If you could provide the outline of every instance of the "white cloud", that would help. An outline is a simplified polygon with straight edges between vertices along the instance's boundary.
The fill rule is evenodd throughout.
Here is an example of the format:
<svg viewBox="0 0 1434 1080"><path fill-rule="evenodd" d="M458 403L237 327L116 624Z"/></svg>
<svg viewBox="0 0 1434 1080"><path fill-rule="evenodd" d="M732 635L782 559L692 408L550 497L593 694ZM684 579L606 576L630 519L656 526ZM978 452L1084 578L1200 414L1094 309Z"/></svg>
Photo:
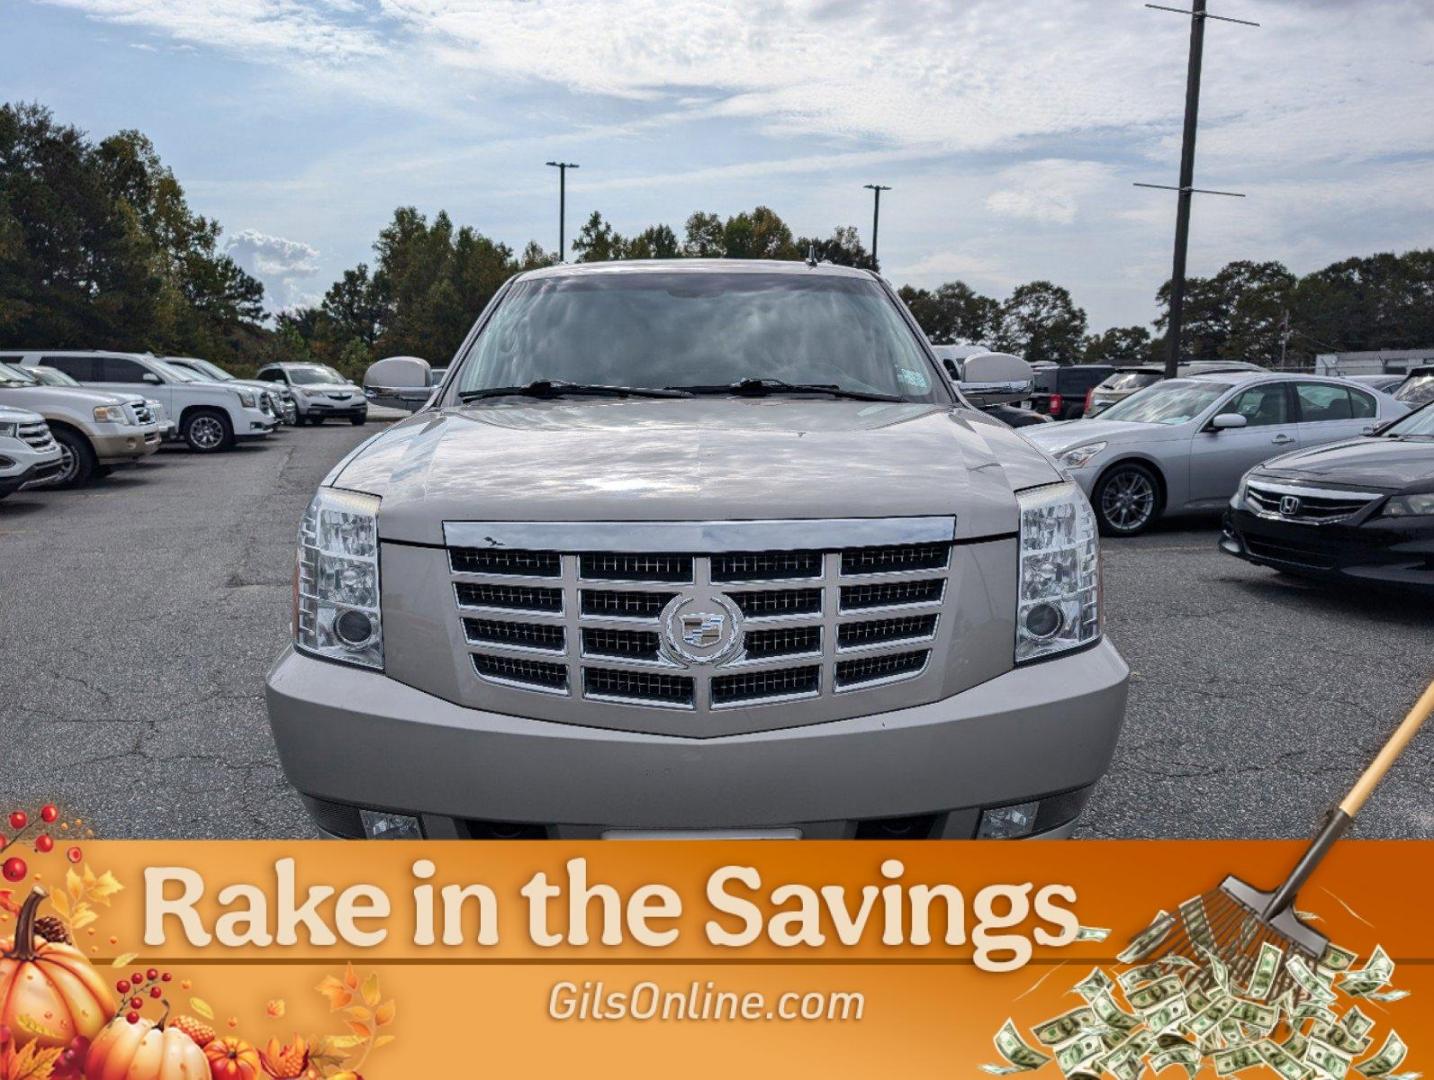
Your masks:
<svg viewBox="0 0 1434 1080"><path fill-rule="evenodd" d="M1068 225L1075 221L1084 196L1109 185L1112 169L1098 162L1049 159L1024 163L1003 171L998 178L999 188L985 199L986 208L998 216L1049 224Z"/></svg>
<svg viewBox="0 0 1434 1080"><path fill-rule="evenodd" d="M253 229L246 229L233 235L224 249L241 267L261 280L266 286L266 298L270 307L289 308L306 302L314 295L307 287L318 270L319 250L304 242L265 234Z"/></svg>

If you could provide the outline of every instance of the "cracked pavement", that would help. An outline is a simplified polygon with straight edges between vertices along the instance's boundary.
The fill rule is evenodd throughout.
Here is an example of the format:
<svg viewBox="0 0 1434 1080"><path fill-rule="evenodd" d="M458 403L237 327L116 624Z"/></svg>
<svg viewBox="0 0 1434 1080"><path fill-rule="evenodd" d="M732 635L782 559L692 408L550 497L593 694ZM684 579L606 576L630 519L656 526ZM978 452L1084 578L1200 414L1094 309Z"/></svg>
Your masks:
<svg viewBox="0 0 1434 1080"><path fill-rule="evenodd" d="M0 797L25 805L55 799L111 837L307 837L315 834L278 764L264 714L263 673L286 642L295 533L304 506L329 467L378 426L283 430L265 444L210 458L171 448L84 491L23 491L0 503ZM1163 527L1143 538L1106 542L1107 630L1134 670L1129 711L1112 770L1099 786L1077 834L1088 838L1309 836L1434 673L1434 617L1427 602L1312 586L1228 558L1215 551L1217 522L1206 519ZM1417 739L1359 819L1357 836L1434 838L1434 733L1431 729Z"/></svg>

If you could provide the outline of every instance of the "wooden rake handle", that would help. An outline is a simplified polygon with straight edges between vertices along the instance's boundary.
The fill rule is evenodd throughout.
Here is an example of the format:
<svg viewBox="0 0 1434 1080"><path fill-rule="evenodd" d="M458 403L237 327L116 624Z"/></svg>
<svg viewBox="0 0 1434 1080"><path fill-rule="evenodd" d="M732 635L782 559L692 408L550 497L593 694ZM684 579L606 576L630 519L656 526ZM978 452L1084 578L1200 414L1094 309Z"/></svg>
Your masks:
<svg viewBox="0 0 1434 1080"><path fill-rule="evenodd" d="M1264 914L1267 919L1273 918L1292 904L1298 891L1311 875L1328 851L1349 827L1356 815L1429 716L1434 712L1434 682L1430 683L1421 696L1326 822L1285 881L1272 896Z"/></svg>

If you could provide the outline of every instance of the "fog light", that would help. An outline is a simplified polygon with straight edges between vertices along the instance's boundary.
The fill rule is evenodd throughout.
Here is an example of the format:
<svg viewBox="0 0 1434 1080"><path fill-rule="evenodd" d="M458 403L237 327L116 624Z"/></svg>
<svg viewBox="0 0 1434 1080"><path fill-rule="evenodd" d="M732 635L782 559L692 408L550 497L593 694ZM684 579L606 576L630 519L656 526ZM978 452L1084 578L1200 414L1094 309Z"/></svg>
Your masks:
<svg viewBox="0 0 1434 1080"><path fill-rule="evenodd" d="M369 642L374 632L373 621L366 613L354 610L345 610L338 615L334 623L334 631L337 637L346 644L353 647L361 647Z"/></svg>
<svg viewBox="0 0 1434 1080"><path fill-rule="evenodd" d="M376 811L360 810L360 817L365 835L368 839L401 840L414 840L424 838L417 817Z"/></svg>
<svg viewBox="0 0 1434 1080"><path fill-rule="evenodd" d="M988 809L982 812L977 839L1013 839L1028 836L1034 831L1040 804L1038 800L1008 806Z"/></svg>
<svg viewBox="0 0 1434 1080"><path fill-rule="evenodd" d="M1039 603L1028 610L1025 617L1025 628L1032 637L1041 640L1052 638L1061 630L1064 620L1060 609L1049 603Z"/></svg>

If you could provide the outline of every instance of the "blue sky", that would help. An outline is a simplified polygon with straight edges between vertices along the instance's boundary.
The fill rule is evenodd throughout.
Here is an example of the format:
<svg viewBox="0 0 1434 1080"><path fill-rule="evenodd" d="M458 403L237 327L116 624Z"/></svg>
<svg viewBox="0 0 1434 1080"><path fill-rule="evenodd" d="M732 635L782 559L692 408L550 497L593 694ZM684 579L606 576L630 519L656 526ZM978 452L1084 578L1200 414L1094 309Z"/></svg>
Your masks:
<svg viewBox="0 0 1434 1080"><path fill-rule="evenodd" d="M530 239L556 246L556 177L542 162L563 157L583 166L569 177L569 238L590 209L600 209L622 232L682 221L694 208L729 213L765 202L808 235L851 223L870 236L870 181L894 186L882 200L882 269L894 282L933 285L956 277L999 298L1021 281L1047 277L1069 287L1096 327L1150 321L1155 289L1168 273L1174 197L1131 187L1132 180L1174 182L1189 21L1124 0L767 0L733 4L692 0L0 0L0 100L36 100L96 135L134 126L152 137L199 210L220 220L237 259L264 279L271 307L315 300L343 269L369 257L373 236L400 203L439 210L519 249ZM1209 24L1197 184L1249 192L1245 200L1205 197L1196 204L1190 270L1203 274L1234 258L1279 258L1301 273L1351 254L1434 246L1434 5L1417 0L1212 0L1212 10L1261 21L1262 28Z"/></svg>

